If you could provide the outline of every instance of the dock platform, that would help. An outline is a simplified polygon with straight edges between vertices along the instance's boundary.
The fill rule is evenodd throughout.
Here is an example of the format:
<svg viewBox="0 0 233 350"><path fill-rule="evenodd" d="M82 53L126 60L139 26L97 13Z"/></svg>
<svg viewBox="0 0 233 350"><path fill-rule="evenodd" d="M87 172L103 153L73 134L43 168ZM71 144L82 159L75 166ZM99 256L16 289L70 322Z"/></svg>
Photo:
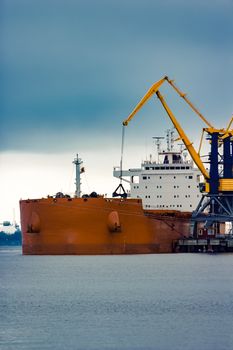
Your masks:
<svg viewBox="0 0 233 350"><path fill-rule="evenodd" d="M233 252L233 238L232 236L230 237L211 238L201 239L190 238L180 239L178 240L173 242L173 251L176 252L207 252L211 253L220 252Z"/></svg>

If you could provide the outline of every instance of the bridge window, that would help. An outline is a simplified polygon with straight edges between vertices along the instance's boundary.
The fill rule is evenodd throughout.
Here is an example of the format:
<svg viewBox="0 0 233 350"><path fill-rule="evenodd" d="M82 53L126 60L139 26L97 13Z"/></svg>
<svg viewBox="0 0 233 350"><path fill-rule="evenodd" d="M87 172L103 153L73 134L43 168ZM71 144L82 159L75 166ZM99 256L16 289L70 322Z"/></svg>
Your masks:
<svg viewBox="0 0 233 350"><path fill-rule="evenodd" d="M131 182L133 183L137 183L135 184L139 183L139 176L131 176Z"/></svg>

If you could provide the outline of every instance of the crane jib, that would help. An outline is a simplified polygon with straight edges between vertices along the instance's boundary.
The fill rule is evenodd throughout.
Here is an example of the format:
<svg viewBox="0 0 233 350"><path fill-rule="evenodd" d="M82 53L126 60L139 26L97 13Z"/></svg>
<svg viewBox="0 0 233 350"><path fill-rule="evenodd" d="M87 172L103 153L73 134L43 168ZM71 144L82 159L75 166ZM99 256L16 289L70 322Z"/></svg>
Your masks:
<svg viewBox="0 0 233 350"><path fill-rule="evenodd" d="M123 126L127 126L136 114L153 95L156 94L178 133L180 138L184 143L191 157L203 175L207 183L206 186L207 192L214 193L221 191L233 191L233 175L232 171L233 165L233 130L230 128L233 121L233 116L227 128L228 129L216 129L211 124L188 99L185 93L181 92L174 83L175 82L166 76L151 86L151 87L141 99L130 114L123 122ZM166 80L169 84L199 117L208 127L203 129L198 153L177 120L161 94L159 90L162 85ZM201 158L200 153L204 132L206 132L210 137L212 148L210 154L210 172L207 171ZM218 152L218 147L224 144L223 159L223 177L220 178L219 173L219 166L220 164ZM121 158L121 168L122 170L123 149L122 145ZM122 135L122 144L123 146L124 135Z"/></svg>

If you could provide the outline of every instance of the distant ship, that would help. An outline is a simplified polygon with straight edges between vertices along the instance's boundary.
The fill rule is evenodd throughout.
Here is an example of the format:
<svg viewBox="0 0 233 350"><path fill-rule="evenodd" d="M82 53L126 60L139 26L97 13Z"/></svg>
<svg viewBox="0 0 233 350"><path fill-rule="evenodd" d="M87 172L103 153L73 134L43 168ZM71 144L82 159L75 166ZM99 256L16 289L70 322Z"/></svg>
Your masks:
<svg viewBox="0 0 233 350"><path fill-rule="evenodd" d="M0 224L0 232L2 232L6 234L10 234L9 235L13 234L17 231L19 231L19 226L16 222L12 222L12 224L10 221L6 220L1 223Z"/></svg>
<svg viewBox="0 0 233 350"><path fill-rule="evenodd" d="M114 176L128 182L130 186L130 191L125 191L122 183L118 186L121 193L114 192L113 197L120 195L120 198L106 198L93 192L89 195L81 196L80 179L81 175L84 170L81 166L83 161L77 156L74 161L76 168L76 189L75 196L71 197L60 192L47 198L20 200L20 207L22 235L23 239L22 246L23 254L135 254L168 253L173 251L173 241L190 235L190 220L192 211L200 200L199 186L201 173L194 167L192 162L186 159L186 154L182 151L175 151L171 142L171 147L167 147L166 151L160 151L158 146L158 157L157 161L151 159L143 162L140 168L125 170L114 167Z"/></svg>

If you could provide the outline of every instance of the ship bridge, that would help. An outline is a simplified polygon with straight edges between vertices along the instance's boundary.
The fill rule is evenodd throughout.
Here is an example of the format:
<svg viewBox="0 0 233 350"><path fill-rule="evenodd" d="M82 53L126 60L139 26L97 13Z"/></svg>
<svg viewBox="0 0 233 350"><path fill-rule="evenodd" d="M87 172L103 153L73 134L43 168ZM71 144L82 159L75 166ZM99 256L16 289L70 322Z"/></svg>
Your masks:
<svg viewBox="0 0 233 350"><path fill-rule="evenodd" d="M127 170L123 170L119 167L114 167L113 174L114 177L119 178L129 184L131 198L142 198L143 208L147 210L176 210L188 212L192 212L198 203L201 197L199 186L201 179L201 173L199 169L195 168L193 162L187 159L187 153L184 151L167 150L165 151L159 151L157 154L156 160L150 156L150 160L143 161L140 168L131 168Z"/></svg>

